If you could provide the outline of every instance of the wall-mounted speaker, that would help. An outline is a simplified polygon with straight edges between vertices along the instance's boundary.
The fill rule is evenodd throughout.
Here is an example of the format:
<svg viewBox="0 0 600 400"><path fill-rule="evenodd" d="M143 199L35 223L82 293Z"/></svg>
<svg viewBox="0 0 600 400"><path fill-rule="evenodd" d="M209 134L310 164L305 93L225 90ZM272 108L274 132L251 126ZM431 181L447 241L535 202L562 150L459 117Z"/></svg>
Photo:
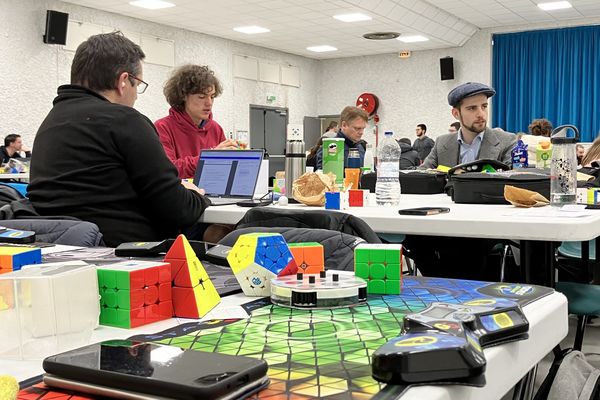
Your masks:
<svg viewBox="0 0 600 400"><path fill-rule="evenodd" d="M43 37L43 43L65 45L66 43L68 20L68 13L64 13L52 10L47 10L45 33Z"/></svg>
<svg viewBox="0 0 600 400"><path fill-rule="evenodd" d="M440 64L441 80L450 80L454 79L454 71L453 58L451 57L443 57L445 58L440 58Z"/></svg>

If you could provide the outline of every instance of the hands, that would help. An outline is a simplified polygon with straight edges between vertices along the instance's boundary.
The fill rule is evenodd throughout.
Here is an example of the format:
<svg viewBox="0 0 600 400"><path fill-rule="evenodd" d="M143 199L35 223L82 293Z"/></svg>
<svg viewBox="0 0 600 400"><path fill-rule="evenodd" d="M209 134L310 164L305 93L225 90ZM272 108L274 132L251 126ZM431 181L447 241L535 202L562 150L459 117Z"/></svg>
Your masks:
<svg viewBox="0 0 600 400"><path fill-rule="evenodd" d="M238 141L230 139L228 139L220 143L214 149L234 150L236 150L240 148Z"/></svg>
<svg viewBox="0 0 600 400"><path fill-rule="evenodd" d="M186 189L194 191L202 195L206 194L205 193L204 189L199 188L191 182L190 182L186 180L182 180L181 182L182 184Z"/></svg>

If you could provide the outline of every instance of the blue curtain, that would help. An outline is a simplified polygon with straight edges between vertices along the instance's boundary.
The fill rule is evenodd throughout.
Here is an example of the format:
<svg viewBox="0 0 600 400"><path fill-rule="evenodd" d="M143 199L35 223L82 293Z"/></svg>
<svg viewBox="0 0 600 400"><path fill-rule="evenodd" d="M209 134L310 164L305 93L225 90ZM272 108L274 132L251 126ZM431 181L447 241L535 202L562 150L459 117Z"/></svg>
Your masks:
<svg viewBox="0 0 600 400"><path fill-rule="evenodd" d="M598 135L600 128L600 25L569 28L545 30L493 35L493 60L492 83L497 92L493 100L492 113L492 126L500 127L511 132L527 132L529 123L535 118L546 118L552 122L555 127L564 124L572 124L578 127L581 135L581 141L591 142Z"/></svg>

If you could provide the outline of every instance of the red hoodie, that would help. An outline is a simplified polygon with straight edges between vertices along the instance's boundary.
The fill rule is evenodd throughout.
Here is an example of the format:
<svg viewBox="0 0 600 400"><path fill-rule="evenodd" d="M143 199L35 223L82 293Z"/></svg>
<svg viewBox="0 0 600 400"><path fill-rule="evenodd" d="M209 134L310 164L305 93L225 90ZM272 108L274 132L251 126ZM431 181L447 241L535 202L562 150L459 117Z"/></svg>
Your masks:
<svg viewBox="0 0 600 400"><path fill-rule="evenodd" d="M164 149L167 156L176 167L181 179L194 177L198 161L200 150L213 148L226 139L222 128L216 121L212 120L212 112L202 128L196 126L189 115L184 111L179 111L170 107L169 115L155 122L155 126L158 132L160 141Z"/></svg>

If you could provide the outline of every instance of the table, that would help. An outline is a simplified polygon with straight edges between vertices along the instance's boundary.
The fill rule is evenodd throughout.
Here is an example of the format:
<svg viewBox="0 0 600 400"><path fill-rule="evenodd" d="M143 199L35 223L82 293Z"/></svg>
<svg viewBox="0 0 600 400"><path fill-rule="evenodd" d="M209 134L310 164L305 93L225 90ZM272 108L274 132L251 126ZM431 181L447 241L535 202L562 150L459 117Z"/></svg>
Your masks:
<svg viewBox="0 0 600 400"><path fill-rule="evenodd" d="M402 396L402 400L432 399L499 399L507 392L557 344L566 336L568 330L567 315L567 302L562 294L555 292L527 305L523 309L530 323L529 339L501 345L484 350L487 361L486 377L487 383L483 388L478 388L463 386L423 386L410 389ZM102 326L94 332L93 341L124 338L143 333L154 333L190 320L171 319L130 330L111 328ZM0 373L15 375L19 381L41 373L41 360L29 361L12 361L0 360ZM224 297L214 314L222 313L223 317L227 317L232 307L252 300L240 294Z"/></svg>
<svg viewBox="0 0 600 400"><path fill-rule="evenodd" d="M510 205L454 204L450 197L444 194L434 195L402 195L399 207L353 207L342 211L361 218L377 233L391 233L420 235L522 240L522 259L527 274L533 262L529 248L533 241L542 241L545 245L545 258L544 263L547 269L546 285L554 286L554 243L564 241L588 241L600 236L600 210L587 210L588 216L575 218L527 216L520 214L527 211L538 212L536 208L523 211ZM201 218L202 222L213 223L236 224L249 209L233 205L208 207ZM425 216L398 215L397 210L401 208L423 207L424 206L450 207L450 213ZM322 208L295 204L286 206L272 205L268 207L286 208L301 211L313 210Z"/></svg>
<svg viewBox="0 0 600 400"><path fill-rule="evenodd" d="M0 179L5 179L24 180L29 180L29 172L25 172L23 173L0 173Z"/></svg>

